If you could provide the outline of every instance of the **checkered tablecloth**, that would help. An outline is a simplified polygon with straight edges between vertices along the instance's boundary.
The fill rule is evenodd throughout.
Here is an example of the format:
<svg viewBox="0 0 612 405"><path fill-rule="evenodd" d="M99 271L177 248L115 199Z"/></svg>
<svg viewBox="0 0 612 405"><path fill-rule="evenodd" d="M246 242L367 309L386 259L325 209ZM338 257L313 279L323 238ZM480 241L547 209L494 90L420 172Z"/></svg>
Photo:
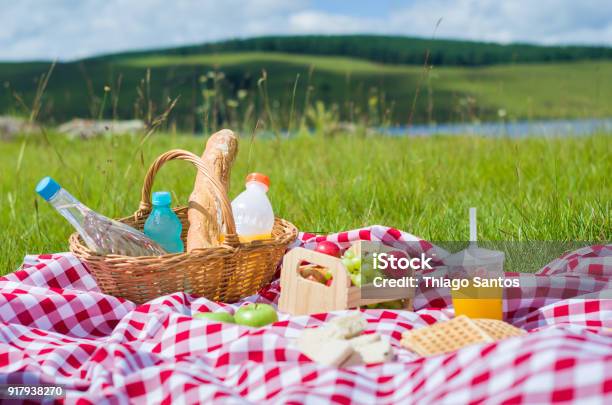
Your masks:
<svg viewBox="0 0 612 405"><path fill-rule="evenodd" d="M222 309L232 312L241 304L226 305L176 292L139 306L101 293L83 264L69 254L28 256L21 269L0 279L0 384L62 384L67 390L66 402L82 404L149 403L192 403L216 401L220 403L439 403L542 403L553 402L612 403L612 300L604 298L612 288L612 245L586 247L557 259L535 274L507 274L507 277L520 277L528 287L508 290L505 311L506 320L531 332L525 336L488 344L470 346L451 354L421 359L398 346L402 332L453 317L449 291L441 289L418 290L414 311L364 310L370 331L377 331L397 349L395 362L338 369L315 364L296 350L291 342L306 327L316 326L347 311L309 316L281 315L278 323L258 329L191 318L193 312ZM357 239L379 240L399 248L417 240L424 251L438 248L405 232L378 226L321 237L303 233L295 244L311 247L323 238L345 247ZM279 293L277 281L243 302L276 302Z"/></svg>

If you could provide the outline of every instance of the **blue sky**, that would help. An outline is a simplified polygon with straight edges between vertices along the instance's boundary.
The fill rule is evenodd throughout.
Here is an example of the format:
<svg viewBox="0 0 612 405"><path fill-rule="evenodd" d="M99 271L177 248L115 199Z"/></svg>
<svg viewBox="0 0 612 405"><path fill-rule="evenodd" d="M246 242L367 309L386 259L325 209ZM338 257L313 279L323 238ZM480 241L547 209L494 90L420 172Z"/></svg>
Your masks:
<svg viewBox="0 0 612 405"><path fill-rule="evenodd" d="M363 16L384 17L388 16L390 9L397 7L399 8L402 4L413 3L415 1L387 0L373 0L367 1L359 0L351 2L352 1L316 0L311 2L310 2L313 9L335 14L342 14L356 17Z"/></svg>
<svg viewBox="0 0 612 405"><path fill-rule="evenodd" d="M599 44L612 46L612 0L322 0L0 0L0 60L35 60L48 59L71 60L93 55L135 49L167 47L233 38L273 34L327 34L360 33L391 34L427 37L449 38L492 41L501 43L526 42L545 44ZM436 22L441 19L441 24L435 32Z"/></svg>

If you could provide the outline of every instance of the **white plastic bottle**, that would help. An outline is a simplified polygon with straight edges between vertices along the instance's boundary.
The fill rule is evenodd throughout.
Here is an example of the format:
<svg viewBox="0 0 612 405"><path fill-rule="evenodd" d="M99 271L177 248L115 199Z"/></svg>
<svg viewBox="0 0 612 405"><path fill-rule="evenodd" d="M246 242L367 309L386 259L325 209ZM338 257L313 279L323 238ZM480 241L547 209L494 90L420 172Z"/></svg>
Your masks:
<svg viewBox="0 0 612 405"><path fill-rule="evenodd" d="M232 202L232 210L236 226L236 231L241 242L249 242L255 240L269 239L274 225L274 213L270 202L266 194L269 188L270 181L267 176L260 173L251 173L246 178L246 190L237 196Z"/></svg>

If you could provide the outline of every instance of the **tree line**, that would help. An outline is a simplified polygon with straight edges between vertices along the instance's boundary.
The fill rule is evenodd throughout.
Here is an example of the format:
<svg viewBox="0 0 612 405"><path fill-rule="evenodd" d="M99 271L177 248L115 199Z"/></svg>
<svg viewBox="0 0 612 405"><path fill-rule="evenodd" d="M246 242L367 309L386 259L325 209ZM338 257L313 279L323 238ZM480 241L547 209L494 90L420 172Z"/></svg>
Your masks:
<svg viewBox="0 0 612 405"><path fill-rule="evenodd" d="M355 35L332 36L320 35L309 35L305 36L267 36L245 39L236 39L198 45L148 51L130 52L100 57L102 59L110 59L128 56L154 55L187 55L211 53L252 51L323 55L332 55L361 58L381 63L421 65L425 62L426 54L429 63L434 65L461 66L477 66L508 63L530 63L587 60L612 59L612 48L600 46L543 46L517 43L505 45L494 43L437 39L433 40L399 36Z"/></svg>

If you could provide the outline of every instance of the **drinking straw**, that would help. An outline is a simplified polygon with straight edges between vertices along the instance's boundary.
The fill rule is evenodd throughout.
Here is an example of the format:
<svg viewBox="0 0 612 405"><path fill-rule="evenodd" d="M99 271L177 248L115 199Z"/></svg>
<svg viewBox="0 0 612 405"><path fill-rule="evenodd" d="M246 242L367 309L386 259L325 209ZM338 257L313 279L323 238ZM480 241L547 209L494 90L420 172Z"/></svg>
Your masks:
<svg viewBox="0 0 612 405"><path fill-rule="evenodd" d="M472 206L469 210L470 233L470 244L475 245L476 245L477 239L477 223L476 208Z"/></svg>

